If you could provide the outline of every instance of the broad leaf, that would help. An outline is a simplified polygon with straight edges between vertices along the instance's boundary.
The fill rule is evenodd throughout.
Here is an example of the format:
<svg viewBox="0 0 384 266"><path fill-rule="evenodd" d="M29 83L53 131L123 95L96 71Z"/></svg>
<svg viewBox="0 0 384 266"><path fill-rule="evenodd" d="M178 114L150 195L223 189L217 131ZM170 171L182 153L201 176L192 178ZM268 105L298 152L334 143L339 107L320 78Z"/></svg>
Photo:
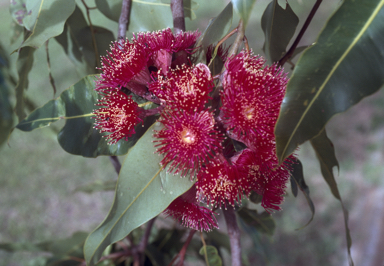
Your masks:
<svg viewBox="0 0 384 266"><path fill-rule="evenodd" d="M31 33L28 37L23 43L20 47L30 46L35 48L39 48L43 44L49 39L59 35L63 32L64 24L67 19L72 13L74 10L76 5L75 0L58 1L52 0L31 0L26 2L27 15L23 20L24 25ZM33 29L31 28L33 24Z"/></svg>
<svg viewBox="0 0 384 266"><path fill-rule="evenodd" d="M153 130L160 130L161 126L157 122L151 127L128 153L121 169L116 189L114 202L108 215L104 221L90 234L85 243L84 249L87 265L92 266L99 260L104 250L107 246L124 238L133 230L159 214L175 199L189 189L193 184L189 178L180 178L180 176L167 173L166 169L162 170L160 166L161 157L155 153L156 150L153 143Z"/></svg>
<svg viewBox="0 0 384 266"><path fill-rule="evenodd" d="M328 137L327 138L325 128L320 134L311 140L311 144L315 151L320 164L321 171L323 176L325 180L329 186L333 195L340 201L342 207L344 218L344 223L345 227L348 252L350 264L353 265L350 249L352 244L352 242L348 225L348 212L344 205L339 192L333 173L333 168L335 167L339 168L339 165L335 155L334 147L332 143Z"/></svg>
<svg viewBox="0 0 384 266"><path fill-rule="evenodd" d="M222 264L222 260L218 253L217 249L213 246L209 245L205 245L200 249L199 254L204 256L205 257L207 261L206 260L207 265L212 266L221 266Z"/></svg>
<svg viewBox="0 0 384 266"><path fill-rule="evenodd" d="M261 213L258 213L257 210L252 210L242 207L237 213L242 220L248 225L253 227L258 231L262 233L264 233L270 236L272 236L274 232L276 226L274 221L271 215L265 211Z"/></svg>
<svg viewBox="0 0 384 266"><path fill-rule="evenodd" d="M105 55L111 43L115 38L112 32L104 28L96 26L93 26L93 32L96 42L97 52L95 49L93 42L92 32L80 8L76 6L75 10L65 23L64 31L61 35L56 37L56 39L60 44L70 59L76 66L80 76L83 76L96 73L97 64L100 60L99 55Z"/></svg>
<svg viewBox="0 0 384 266"><path fill-rule="evenodd" d="M63 149L68 152L77 155L81 155L85 157L96 157L102 155L122 155L127 153L128 151L154 122L156 117L146 117L143 126L140 122L135 128L136 134L129 138L128 141L122 140L113 145L108 145L105 139L94 127L93 111L96 107L95 104L101 96L94 90L95 86L96 76L87 76L80 81L63 92L57 99L49 101L43 106L35 110L15 127L23 131L31 131L35 129L45 127L58 120L67 119L65 125L58 134L58 140Z"/></svg>
<svg viewBox="0 0 384 266"><path fill-rule="evenodd" d="M305 182L304 178L302 162L301 164L300 160L296 159L294 163L292 164L293 170L292 168L291 180L292 184L294 182L296 186L296 191L298 186L301 191L302 191L307 201L308 205L310 208L312 215L309 221L305 225L298 229L296 230L298 230L305 227L310 223L311 223L314 217L315 213L315 207L310 197L310 193L309 188Z"/></svg>
<svg viewBox="0 0 384 266"><path fill-rule="evenodd" d="M346 0L332 16L320 34L316 43L304 52L297 63L292 76L288 84L285 98L282 105L280 114L275 130L277 146L277 154L281 162L302 143L318 135L332 116L346 110L366 96L376 92L384 83L384 39L384 0Z"/></svg>
<svg viewBox="0 0 384 266"><path fill-rule="evenodd" d="M273 0L267 7L262 16L261 21L261 26L263 30L265 37L265 41L263 49L268 58L272 62L277 62L286 52L286 48L294 34L297 26L299 22L299 19L293 11L288 3L286 3L286 9L284 9L279 5L277 0Z"/></svg>
<svg viewBox="0 0 384 266"><path fill-rule="evenodd" d="M25 118L26 114L24 109L25 105L24 100L24 92L28 87L29 82L28 77L29 72L32 68L33 63L34 55L33 55L36 49L31 47L23 47L19 52L17 63L18 82L15 88L16 94L16 103L15 112L18 117L19 121Z"/></svg>
<svg viewBox="0 0 384 266"><path fill-rule="evenodd" d="M10 1L10 3L9 10L12 17L17 24L21 26L24 26L24 22L23 21L26 16L28 16L28 12L26 6L26 0L12 0L14 1Z"/></svg>
<svg viewBox="0 0 384 266"><path fill-rule="evenodd" d="M244 28L246 28L248 21L252 11L254 5L256 1L257 0L231 0L232 3L235 11L240 17L243 21L244 25Z"/></svg>

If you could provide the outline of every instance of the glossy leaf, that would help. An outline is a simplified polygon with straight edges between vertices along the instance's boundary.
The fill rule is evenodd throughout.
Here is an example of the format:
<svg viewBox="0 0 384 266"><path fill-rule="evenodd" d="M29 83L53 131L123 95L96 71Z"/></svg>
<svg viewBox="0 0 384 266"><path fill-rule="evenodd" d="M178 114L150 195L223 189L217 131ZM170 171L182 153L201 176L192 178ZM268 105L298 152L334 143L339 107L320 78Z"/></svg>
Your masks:
<svg viewBox="0 0 384 266"><path fill-rule="evenodd" d="M86 157L96 157L102 155L122 155L127 153L128 151L154 122L156 117L147 117L144 121L144 126L140 123L135 128L136 134L129 138L128 141L122 140L113 145L108 145L105 139L94 127L94 119L92 119L92 111L96 108L95 104L100 97L98 93L94 90L95 84L96 76L87 76L80 81L63 92L57 99L49 101L43 106L35 110L15 127L23 131L31 131L35 129L48 126L52 123L62 119L67 119L65 125L58 134L58 140L62 148L69 153Z"/></svg>
<svg viewBox="0 0 384 266"><path fill-rule="evenodd" d="M93 32L95 36L97 50L97 54L95 51L91 30L80 8L76 6L75 10L65 23L64 31L61 35L56 37L56 39L63 48L68 57L75 65L80 76L83 76L96 73L97 62L100 62L99 55L105 55L107 50L109 50L109 46L115 38L112 32L104 28L96 26L93 26Z"/></svg>
<svg viewBox="0 0 384 266"><path fill-rule="evenodd" d="M275 130L277 146L277 152L280 162L295 150L297 146L319 134L332 116L348 109L366 96L376 92L384 83L384 39L384 0L346 0L332 16L320 34L316 43L304 52L297 63L292 76L288 84L285 98L282 105L280 114Z"/></svg>
<svg viewBox="0 0 384 266"><path fill-rule="evenodd" d="M204 50L210 45L216 43L228 34L232 25L233 13L233 6L231 2L230 2L217 17L212 19L209 23L207 27L202 34L198 42L197 46L202 45Z"/></svg>
<svg viewBox="0 0 384 266"><path fill-rule="evenodd" d="M36 49L31 47L23 47L19 52L17 63L18 82L15 88L16 94L16 101L15 112L18 117L19 121L23 120L26 116L24 108L25 107L24 100L24 92L28 87L29 82L28 77L29 72L32 68L34 57L34 53Z"/></svg>
<svg viewBox="0 0 384 266"><path fill-rule="evenodd" d="M292 164L293 170L292 168L291 181L292 183L295 182L296 186L302 191L307 201L308 205L310 208L312 215L309 221L305 225L298 229L297 230L301 229L305 227L310 223L311 223L314 217L315 213L315 207L310 197L310 193L309 188L305 182L304 178L302 162L301 164L300 160L296 159L294 163Z"/></svg>
<svg viewBox="0 0 384 266"><path fill-rule="evenodd" d="M156 150L153 144L153 130L160 130L161 127L158 122L151 126L143 136L129 152L126 157L121 169L116 189L114 202L108 215L104 221L90 234L86 241L84 249L87 265L92 266L99 260L104 250L107 246L124 238L134 229L148 221L162 212L173 200L186 191L193 185L189 178L180 178L180 176L169 173L162 169L159 164L162 158L155 153Z"/></svg>
<svg viewBox="0 0 384 266"><path fill-rule="evenodd" d="M258 213L257 210L252 210L242 207L237 213L242 220L247 224L253 227L258 231L262 233L264 233L270 236L272 236L274 232L276 226L274 221L271 215L265 211L261 213Z"/></svg>
<svg viewBox="0 0 384 266"><path fill-rule="evenodd" d="M297 26L299 22L299 19L293 11L287 1L286 8L284 9L279 5L277 0L273 0L267 7L262 16L261 21L261 26L263 30L265 36L265 40L263 49L268 59L272 62L277 62L286 52L286 48L294 34Z"/></svg>
<svg viewBox="0 0 384 266"><path fill-rule="evenodd" d="M222 264L222 260L217 251L216 247L209 245L205 245L199 250L199 254L205 256L207 259L207 265L212 266L221 266Z"/></svg>
<svg viewBox="0 0 384 266"><path fill-rule="evenodd" d="M344 223L346 234L346 238L350 265L353 265L350 249L352 245L352 241L348 225L348 212L344 205L338 189L336 181L333 172L334 167L340 168L336 157L334 148L333 144L329 138L327 137L325 128L320 134L311 140L311 144L315 151L320 164L321 171L323 176L325 180L329 186L332 193L340 202L342 207L344 218Z"/></svg>
<svg viewBox="0 0 384 266"><path fill-rule="evenodd" d="M77 188L76 188L75 192L80 192L91 193L101 191L110 191L115 190L117 181L115 180L101 181L99 180L92 183L81 186Z"/></svg>
<svg viewBox="0 0 384 266"><path fill-rule="evenodd" d="M244 28L246 28L248 21L252 11L254 5L256 1L257 0L231 0L233 7L235 11L240 17L243 21L244 25Z"/></svg>
<svg viewBox="0 0 384 266"><path fill-rule="evenodd" d="M27 16L24 17L23 22L25 27L31 32L27 39L22 44L20 47L30 46L35 48L39 48L43 44L50 38L60 35L63 31L65 21L67 20L74 10L76 5L75 0L58 1L52 0L32 0L26 2Z"/></svg>

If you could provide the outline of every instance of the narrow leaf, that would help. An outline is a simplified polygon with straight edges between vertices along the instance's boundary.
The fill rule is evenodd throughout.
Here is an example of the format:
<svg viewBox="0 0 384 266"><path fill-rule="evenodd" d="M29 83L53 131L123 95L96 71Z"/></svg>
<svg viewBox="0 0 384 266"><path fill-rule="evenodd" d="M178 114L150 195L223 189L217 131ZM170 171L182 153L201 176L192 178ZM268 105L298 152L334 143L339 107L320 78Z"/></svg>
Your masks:
<svg viewBox="0 0 384 266"><path fill-rule="evenodd" d="M19 52L17 63L18 82L15 88L16 94L16 103L15 112L18 117L19 121L23 120L26 116L24 108L25 107L24 100L24 92L28 87L29 82L28 77L29 72L32 68L33 62L33 55L35 51L35 48L29 47L23 47Z"/></svg>
<svg viewBox="0 0 384 266"><path fill-rule="evenodd" d="M32 10L28 10L28 15L30 11L31 12L37 13L36 21L35 22L31 33L27 39L23 43L20 47L30 46L35 48L39 48L43 44L49 39L59 35L63 32L64 24L67 19L72 13L74 11L76 4L75 0L58 1L52 0L41 0L39 1L26 1L29 2L35 2L34 8ZM38 9L36 8L38 5Z"/></svg>
<svg viewBox="0 0 384 266"><path fill-rule="evenodd" d="M286 52L286 48L294 34L297 26L299 22L299 19L293 11L287 1L286 8L285 10L279 5L277 0L273 0L267 7L262 16L261 21L261 26L263 30L265 36L265 40L263 49L268 59L272 62L277 62Z"/></svg>
<svg viewBox="0 0 384 266"><path fill-rule="evenodd" d="M277 152L280 162L295 150L297 146L319 134L332 116L346 110L358 102L363 98L377 91L384 83L384 26L382 22L384 18L384 0L346 0L332 16L320 34L315 44L304 52L300 58L289 81L285 98L282 105L280 115L275 128Z"/></svg>
<svg viewBox="0 0 384 266"><path fill-rule="evenodd" d="M205 245L199 250L199 254L207 257L208 262L207 262L209 266L221 266L222 264L222 260L217 251L216 247L209 245Z"/></svg>
<svg viewBox="0 0 384 266"><path fill-rule="evenodd" d="M327 136L325 128L320 134L311 140L311 144L315 151L320 164L321 171L323 176L325 180L329 186L331 191L335 198L336 198L340 201L343 212L346 235L348 254L350 265L353 265L353 261L351 255L351 251L352 241L348 225L348 212L344 205L338 189L336 181L333 174L333 168L335 167L339 168L338 162L336 158L333 144Z"/></svg>
<svg viewBox="0 0 384 266"><path fill-rule="evenodd" d="M293 170L292 168L292 173L291 178L296 184L296 186L300 188L304 195L310 208L312 215L310 219L305 225L298 229L296 230L299 230L305 227L310 223L311 223L314 217L315 213L315 207L310 197L310 193L309 188L305 182L304 178L303 169L302 163L297 159L295 159L296 162L292 164Z"/></svg>
<svg viewBox="0 0 384 266"><path fill-rule="evenodd" d="M167 173L166 169L162 170L160 166L161 157L155 153L156 150L153 144L153 130L160 130L161 126L155 123L143 136L128 153L121 169L116 189L114 202L108 215L104 221L90 234L85 243L84 249L87 265L92 266L99 260L104 250L107 246L120 240L127 236L131 231L148 221L162 212L173 200L186 191L193 185L189 178L180 178L180 176Z"/></svg>
<svg viewBox="0 0 384 266"><path fill-rule="evenodd" d="M233 6L231 2L230 2L217 17L212 19L202 34L198 42L197 46L202 45L204 50L210 45L219 41L227 35L232 25L233 13Z"/></svg>
<svg viewBox="0 0 384 266"><path fill-rule="evenodd" d="M96 157L102 155L122 155L127 153L128 151L154 122L155 117L146 117L142 126L141 122L135 128L136 134L129 138L128 141L122 140L113 145L108 145L105 139L94 127L94 121L92 112L96 108L95 104L101 96L94 90L95 84L96 76L87 76L63 92L57 99L49 101L43 106L35 110L15 127L23 131L31 131L35 129L45 127L59 120L66 119L65 125L58 134L58 139L59 143L64 150L75 155L81 155L85 157Z"/></svg>
<svg viewBox="0 0 384 266"><path fill-rule="evenodd" d="M276 226L274 221L271 215L265 211L261 213L258 213L257 210L251 210L244 207L242 207L237 213L242 220L248 225L253 227L258 231L262 233L264 233L270 236L272 236L274 232Z"/></svg>
<svg viewBox="0 0 384 266"><path fill-rule="evenodd" d="M5 80L4 72L8 71L7 64L7 58L3 54L3 50L0 45L0 147L7 139L10 131L13 125L13 109L10 100L10 96L9 89Z"/></svg>
<svg viewBox="0 0 384 266"><path fill-rule="evenodd" d="M256 0L231 0L232 3L235 11L240 17L243 21L244 25L244 28L246 28L249 18Z"/></svg>

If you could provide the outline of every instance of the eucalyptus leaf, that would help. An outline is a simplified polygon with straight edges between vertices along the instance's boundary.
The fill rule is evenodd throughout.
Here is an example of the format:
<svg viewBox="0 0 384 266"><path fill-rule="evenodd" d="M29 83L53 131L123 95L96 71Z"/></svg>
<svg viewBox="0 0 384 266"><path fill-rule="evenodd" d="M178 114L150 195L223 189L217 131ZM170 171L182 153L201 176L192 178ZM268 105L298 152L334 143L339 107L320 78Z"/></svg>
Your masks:
<svg viewBox="0 0 384 266"><path fill-rule="evenodd" d="M105 55L111 43L115 38L112 32L104 28L96 26L93 26L93 33L85 18L80 8L76 6L75 10L68 19L65 24L64 30L62 34L56 37L56 39L63 48L69 58L75 65L80 76L85 76L91 74L96 74L97 70L96 71L97 64L100 60L99 55ZM97 51L95 51L92 34L93 34L95 38Z"/></svg>
<svg viewBox="0 0 384 266"><path fill-rule="evenodd" d="M207 261L209 266L221 266L222 264L222 260L218 253L217 249L213 246L209 245L206 245L201 248L199 252L200 255L204 255L207 259L209 261Z"/></svg>
<svg viewBox="0 0 384 266"><path fill-rule="evenodd" d="M113 145L109 145L105 139L94 127L93 111L96 107L95 104L100 96L95 90L95 83L97 76L91 75L84 78L66 90L62 92L58 98L50 101L41 107L32 112L28 117L19 123L16 127L23 131L31 131L35 129L49 126L50 124L59 120L66 119L65 125L58 134L58 141L62 148L69 153L86 157L96 157L102 155L122 155L127 153L128 151L155 121L156 117L153 116L144 118L143 126L140 122L135 128L136 133L126 141L123 139Z"/></svg>
<svg viewBox="0 0 384 266"><path fill-rule="evenodd" d="M202 34L198 42L197 46L202 45L204 50L210 45L216 43L228 34L232 25L233 13L233 6L231 1L222 11L217 17L212 19L209 23L207 27Z"/></svg>
<svg viewBox="0 0 384 266"><path fill-rule="evenodd" d="M75 9L76 4L75 0L58 1L52 0L30 0L32 1L27 1L26 5L28 14L23 20L24 25L31 33L28 37L22 44L20 47L30 46L35 48L39 48L43 44L49 39L56 36L60 35L63 31L64 25L65 22ZM33 29L31 28L33 24ZM32 6L29 8L27 7Z"/></svg>
<svg viewBox="0 0 384 266"><path fill-rule="evenodd" d="M327 137L325 128L320 134L311 140L311 144L314 149L316 153L317 158L319 161L322 174L325 180L329 186L331 191L335 198L336 198L340 201L343 212L344 218L344 224L346 233L346 237L348 253L350 265L353 265L353 261L351 256L351 252L352 240L350 235L350 231L348 225L348 212L344 205L338 189L336 181L333 172L333 168L335 167L339 168L339 166L335 153L334 147L330 139Z"/></svg>
<svg viewBox="0 0 384 266"><path fill-rule="evenodd" d="M193 185L189 178L180 178L180 176L169 173L159 165L162 157L155 153L156 149L154 146L153 130L159 130L162 128L158 122L151 126L131 150L128 152L121 169L116 189L114 201L108 215L105 219L87 238L84 248L84 252L87 263L87 265L91 266L95 265L102 255L103 251L107 246L120 240L127 236L131 231L148 221L162 212L172 201L185 192Z"/></svg>
<svg viewBox="0 0 384 266"><path fill-rule="evenodd" d="M267 7L262 16L261 21L261 26L263 30L265 36L265 40L263 49L268 58L271 62L275 62L279 61L286 52L286 49L289 43L295 32L297 26L299 22L299 19L293 11L287 1L286 8L285 10L279 5L277 0L273 0Z"/></svg>
<svg viewBox="0 0 384 266"><path fill-rule="evenodd" d="M315 207L310 196L310 193L309 188L305 182L304 177L303 171L303 167L301 161L297 159L295 159L295 161L292 165L293 170L292 168L291 180L292 184L294 182L298 188L302 191L307 201L309 208L310 206L311 214L312 214L310 219L305 225L298 229L296 230L299 230L305 227L310 223L311 223L314 217L315 213Z"/></svg>
<svg viewBox="0 0 384 266"><path fill-rule="evenodd" d="M16 101L15 112L18 117L19 121L23 120L25 118L26 114L24 109L25 105L24 100L24 92L28 87L29 82L28 77L29 72L32 68L34 57L34 53L36 49L31 47L25 47L20 49L16 65L17 65L18 80L17 84L15 88L16 96Z"/></svg>
<svg viewBox="0 0 384 266"><path fill-rule="evenodd" d="M345 111L365 97L377 91L384 83L384 26L382 22L384 18L384 0L346 0L332 16L320 34L315 44L304 52L297 63L292 76L287 86L287 91L281 108L280 115L275 128L277 152L280 163L295 150L298 145L317 136L322 130L331 117L336 114Z"/></svg>
<svg viewBox="0 0 384 266"><path fill-rule="evenodd" d="M257 0L231 0L233 7L235 11L240 17L243 21L244 25L244 28L246 28L248 21L252 11L254 5L256 1Z"/></svg>
<svg viewBox="0 0 384 266"><path fill-rule="evenodd" d="M258 231L267 235L272 236L274 232L276 226L274 221L272 217L269 213L265 211L261 213L258 213L257 210L251 210L244 207L241 208L241 209L237 211L238 216L248 225L253 227Z"/></svg>
<svg viewBox="0 0 384 266"><path fill-rule="evenodd" d="M12 17L17 24L21 26L24 26L24 21L23 23L24 18L28 15L28 12L26 6L26 0L12 0L14 1L10 1L9 10Z"/></svg>

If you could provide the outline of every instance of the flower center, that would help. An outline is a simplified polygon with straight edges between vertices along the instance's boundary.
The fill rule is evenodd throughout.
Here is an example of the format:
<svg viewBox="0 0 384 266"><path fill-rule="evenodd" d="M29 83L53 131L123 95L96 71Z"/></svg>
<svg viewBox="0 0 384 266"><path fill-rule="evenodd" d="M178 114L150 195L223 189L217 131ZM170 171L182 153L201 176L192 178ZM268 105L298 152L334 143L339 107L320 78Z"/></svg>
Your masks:
<svg viewBox="0 0 384 266"><path fill-rule="evenodd" d="M181 133L181 137L183 141L184 142L188 144L190 144L194 142L196 138L195 134L193 134L190 130L186 129L184 129Z"/></svg>
<svg viewBox="0 0 384 266"><path fill-rule="evenodd" d="M249 120L253 119L254 115L254 110L256 110L252 107L247 107L246 109L245 107L244 113L246 118Z"/></svg>

